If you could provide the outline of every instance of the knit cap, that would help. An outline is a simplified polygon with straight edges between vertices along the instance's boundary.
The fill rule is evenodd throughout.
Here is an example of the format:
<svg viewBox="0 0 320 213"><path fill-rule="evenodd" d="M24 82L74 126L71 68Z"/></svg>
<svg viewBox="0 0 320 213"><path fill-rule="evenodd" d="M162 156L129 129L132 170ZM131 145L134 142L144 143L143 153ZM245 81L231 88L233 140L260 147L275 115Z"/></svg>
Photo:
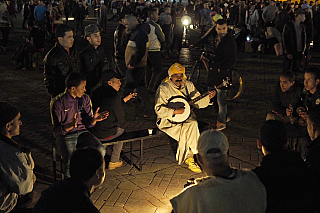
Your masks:
<svg viewBox="0 0 320 213"><path fill-rule="evenodd" d="M2 127L6 125L6 124L10 122L18 115L19 111L17 108L7 102L0 102L0 126Z"/></svg>

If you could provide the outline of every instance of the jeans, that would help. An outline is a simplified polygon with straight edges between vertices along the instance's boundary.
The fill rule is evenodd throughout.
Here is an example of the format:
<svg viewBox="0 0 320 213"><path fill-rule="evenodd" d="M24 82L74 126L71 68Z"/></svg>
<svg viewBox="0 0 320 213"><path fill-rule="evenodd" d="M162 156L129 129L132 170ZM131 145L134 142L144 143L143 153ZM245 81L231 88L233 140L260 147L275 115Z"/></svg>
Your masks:
<svg viewBox="0 0 320 213"><path fill-rule="evenodd" d="M146 74L146 85L149 90L153 91L157 90L157 88L163 79L160 79L160 78L162 71L162 55L160 51L149 51L148 54L148 64Z"/></svg>
<svg viewBox="0 0 320 213"><path fill-rule="evenodd" d="M124 88L124 96L128 95L130 92L134 92L135 88L136 89L137 95L141 98L142 108L144 109L143 114L148 116L152 116L153 111L153 107L151 106L151 102L150 102L147 90L145 83L145 73L146 67L136 67L132 69L128 69L126 75L126 82Z"/></svg>
<svg viewBox="0 0 320 213"><path fill-rule="evenodd" d="M217 121L217 122L221 123L226 124L227 108L227 104L226 100L227 90L223 89L217 89L217 101L219 108L218 116Z"/></svg>
<svg viewBox="0 0 320 213"><path fill-rule="evenodd" d="M295 52L297 53L292 53L293 57L293 59L288 59L286 54L285 53L285 58L283 64L283 71L291 70L296 73L299 72L300 67L302 58L302 52ZM291 67L291 63L292 65L292 69L290 69Z"/></svg>
<svg viewBox="0 0 320 213"><path fill-rule="evenodd" d="M79 28L81 29L80 34L80 36L83 35L84 27L84 20L76 20L75 34L78 35ZM80 27L79 26L80 24Z"/></svg>
<svg viewBox="0 0 320 213"><path fill-rule="evenodd" d="M9 36L11 29L9 28L3 28L2 30L1 28L2 36L2 42L1 46L6 48L8 46L8 42Z"/></svg>
<svg viewBox="0 0 320 213"><path fill-rule="evenodd" d="M94 147L100 150L101 153L104 157L106 152L104 147L100 141L94 136L89 132L86 130L82 130L84 131L80 131L63 135L58 135L56 138L56 144L58 148L61 152L63 160L62 164L63 172L66 177L70 177L70 158L72 154L76 148L86 147L91 146L89 147Z"/></svg>
<svg viewBox="0 0 320 213"><path fill-rule="evenodd" d="M116 67L118 71L122 76L126 76L127 67L125 61L126 60L117 59L116 62Z"/></svg>
<svg viewBox="0 0 320 213"><path fill-rule="evenodd" d="M123 143L120 143L112 145L113 146L112 149L111 157L110 162L114 163L119 162L120 158L120 155L123 147ZM124 129L123 129L119 127L117 127L117 131L115 135L112 138L108 139L100 139L101 142L107 142L119 137L120 136L124 133Z"/></svg>

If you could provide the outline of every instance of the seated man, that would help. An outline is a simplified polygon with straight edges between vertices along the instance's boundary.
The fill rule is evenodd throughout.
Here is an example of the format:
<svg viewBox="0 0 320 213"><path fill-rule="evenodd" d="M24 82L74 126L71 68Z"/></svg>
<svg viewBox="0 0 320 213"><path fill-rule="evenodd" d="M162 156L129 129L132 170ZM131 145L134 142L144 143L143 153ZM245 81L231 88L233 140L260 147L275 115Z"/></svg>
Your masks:
<svg viewBox="0 0 320 213"><path fill-rule="evenodd" d="M155 100L156 100L155 109L157 116L157 121L156 123L159 129L167 134L178 142L178 149L176 155L176 159L180 165L182 164L188 156L189 148L190 148L193 154L197 154L197 141L200 134L199 132L198 125L195 114L191 111L190 116L182 123L176 123L172 121L175 115L184 113L184 107L173 109L168 106L170 98L174 96L182 96L187 99L191 99L201 95L200 94L191 81L186 80L185 69L181 64L175 63L169 68L168 73L169 76L161 83L157 90ZM214 97L215 91L210 91L209 95L198 101L194 105L198 108L203 108L208 106L210 99ZM201 172L199 168L194 163L193 158L189 158L186 162L191 170L195 172Z"/></svg>
<svg viewBox="0 0 320 213"><path fill-rule="evenodd" d="M260 166L253 170L258 176L262 183L265 185L267 193L267 212L273 213L292 212L314 212L315 198L315 191L312 189L314 180L309 173L307 166L299 154L296 152L287 151L287 145L286 131L284 125L279 121L271 120L264 122L260 129L260 138L257 142L257 146L261 149L264 156L260 164Z"/></svg>
<svg viewBox="0 0 320 213"><path fill-rule="evenodd" d="M106 142L114 139L120 136L124 131L124 129L120 127L124 122L125 113L121 104L125 103L136 96L136 93L131 93L122 100L118 94L121 84L120 77L112 70L106 70L102 75L102 85L93 91L92 97L93 109L99 108L103 111L108 111L109 113L108 119L98 123L93 127L88 130L102 142ZM120 159L120 153L122 149L123 144L119 143L114 145L110 161L108 167L109 171L122 166L122 162Z"/></svg>
<svg viewBox="0 0 320 213"><path fill-rule="evenodd" d="M311 110L311 109L320 105L320 91L319 87L320 83L320 69L312 67L305 71L304 78L304 90L299 99L297 111L300 117L299 121L299 125L294 128L290 128L288 133L288 127L287 130L288 137L294 135L293 137L306 137L307 135L307 140L302 141L299 145L299 150L303 158L305 158L305 153L310 142L308 135L307 128L307 111Z"/></svg>
<svg viewBox="0 0 320 213"><path fill-rule="evenodd" d="M105 161L100 151L92 147L85 148L82 148L75 150L70 159L70 171L71 177L54 183L47 189L43 191L39 200L36 204L33 210L34 213L68 213L75 212L98 213L100 212L94 205L90 198L90 196L96 188L100 186L104 181L106 172L105 171Z"/></svg>
<svg viewBox="0 0 320 213"><path fill-rule="evenodd" d="M188 213L201 212L205 213L214 212L224 213L235 212L245 212L264 213L266 209L266 189L255 174L249 170L241 170L231 168L228 159L229 144L226 136L221 132L214 130L207 130L201 134L198 143L198 149L197 160L203 170L207 176L202 178L197 178L194 185L192 185L187 188L177 196L170 200L174 213Z"/></svg>
<svg viewBox="0 0 320 213"><path fill-rule="evenodd" d="M66 177L70 176L69 170L70 164L70 157L72 153L76 148L90 146L98 148L104 157L105 153L105 149L99 140L85 129L95 126L96 122L101 121L107 118L108 114L106 111L99 113L99 109L98 107L93 115L90 97L85 94L86 78L83 74L77 73L70 73L67 78L65 83L66 85L66 91L57 96L51 100L50 107L53 129L53 134L56 139L56 144L62 153L63 161L63 172Z"/></svg>
<svg viewBox="0 0 320 213"><path fill-rule="evenodd" d="M295 111L297 107L298 102L298 98L302 92L303 86L298 82L296 82L296 77L294 72L290 71L286 71L281 73L279 79L280 77L280 83L276 85L275 91L274 95L272 99L272 112L267 114L266 120L278 120L284 123L289 123L294 124L297 119L298 115Z"/></svg>
<svg viewBox="0 0 320 213"><path fill-rule="evenodd" d="M20 127L22 124L20 111L17 108L6 102L0 102L0 212L11 212L12 210L16 212L28 212L28 202L24 201L31 201L31 199L26 199L31 194L35 180L35 176L33 170L35 165L31 155L30 149L23 147L11 138L20 134Z"/></svg>

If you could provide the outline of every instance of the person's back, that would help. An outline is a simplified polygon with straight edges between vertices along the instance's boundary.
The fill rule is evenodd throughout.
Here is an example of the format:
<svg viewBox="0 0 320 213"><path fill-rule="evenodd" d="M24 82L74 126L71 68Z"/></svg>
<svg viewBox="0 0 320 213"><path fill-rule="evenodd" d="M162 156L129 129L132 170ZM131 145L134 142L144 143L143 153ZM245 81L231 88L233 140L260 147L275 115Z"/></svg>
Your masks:
<svg viewBox="0 0 320 213"><path fill-rule="evenodd" d="M68 178L61 181L56 182L47 189L42 192L41 198L38 202L33 211L35 213L69 213L73 212L82 213L90 213L99 212L94 206L94 205L90 199L90 192L86 187L83 182L70 178Z"/></svg>
<svg viewBox="0 0 320 213"><path fill-rule="evenodd" d="M214 176L196 179L199 183L187 189L182 193L171 201L175 212L177 213L200 212L206 213L210 212L229 213L239 212L254 213L265 212L266 202L266 193L263 185L252 171L246 170L235 170L236 176L232 179L223 178ZM176 202L184 203L186 205L176 205Z"/></svg>
<svg viewBox="0 0 320 213"><path fill-rule="evenodd" d="M283 151L284 152L266 155L261 162L261 166L253 170L258 176L261 181L265 186L267 191L267 204L268 202L267 212L273 212L271 213L280 212L312 212L308 210L309 202L314 195L310 191L310 179L306 164L303 161L299 153L295 152Z"/></svg>
<svg viewBox="0 0 320 213"><path fill-rule="evenodd" d="M40 198L33 209L33 213L99 213L100 212L94 205L90 198L90 194L93 193L94 189L101 185L105 178L105 161L99 150L92 147L76 149L71 158L70 169L71 177L54 183L47 189L43 191Z"/></svg>
<svg viewBox="0 0 320 213"><path fill-rule="evenodd" d="M257 175L266 188L267 194L267 212L273 213L282 212L313 212L315 200L314 201L315 194L312 188L315 181L308 171L308 168L300 156L300 154L295 152L290 152L286 150L287 144L285 127L280 121L270 120L263 123L262 127L260 129L260 138L258 141L258 148L261 148L264 155L259 167L253 170Z"/></svg>

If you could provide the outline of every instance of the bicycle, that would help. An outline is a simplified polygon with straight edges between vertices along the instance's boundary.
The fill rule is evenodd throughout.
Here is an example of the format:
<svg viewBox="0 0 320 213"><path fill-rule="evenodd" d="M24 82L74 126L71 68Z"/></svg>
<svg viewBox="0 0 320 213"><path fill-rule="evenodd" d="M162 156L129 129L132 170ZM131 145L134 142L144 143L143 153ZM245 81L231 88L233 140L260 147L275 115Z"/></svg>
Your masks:
<svg viewBox="0 0 320 213"><path fill-rule="evenodd" d="M201 92L206 90L206 79L200 79L200 77L206 78L205 77L205 75L201 75L202 70L206 69L206 74L208 74L210 69L209 64L210 60L206 56L207 54L212 55L211 51L202 50L202 53L199 59L195 63L188 78L188 80L192 81L197 89ZM226 100L234 100L240 96L243 91L243 79L236 69L233 68L227 72L231 72L231 76L229 76L229 78L231 82L227 90L227 95Z"/></svg>

